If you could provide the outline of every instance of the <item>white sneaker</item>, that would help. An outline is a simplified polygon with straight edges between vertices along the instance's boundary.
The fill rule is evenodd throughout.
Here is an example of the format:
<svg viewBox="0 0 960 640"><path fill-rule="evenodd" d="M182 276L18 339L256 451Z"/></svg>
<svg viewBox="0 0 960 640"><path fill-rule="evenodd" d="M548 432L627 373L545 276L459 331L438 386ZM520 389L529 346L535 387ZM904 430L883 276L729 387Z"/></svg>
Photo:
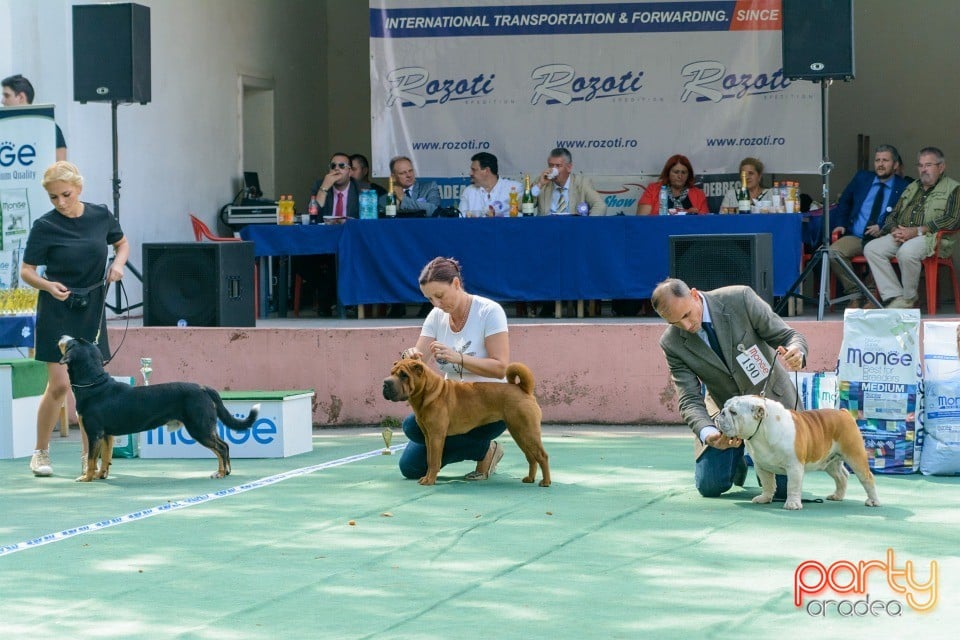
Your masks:
<svg viewBox="0 0 960 640"><path fill-rule="evenodd" d="M48 477L53 475L53 472L48 450L35 450L30 462L30 469L36 477Z"/></svg>

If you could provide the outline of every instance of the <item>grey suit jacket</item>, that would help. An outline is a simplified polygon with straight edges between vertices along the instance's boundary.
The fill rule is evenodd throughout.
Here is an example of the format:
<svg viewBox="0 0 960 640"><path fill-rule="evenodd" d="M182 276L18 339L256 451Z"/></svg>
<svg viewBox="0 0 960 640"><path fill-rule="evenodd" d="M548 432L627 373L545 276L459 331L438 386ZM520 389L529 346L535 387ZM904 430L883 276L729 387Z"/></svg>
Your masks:
<svg viewBox="0 0 960 640"><path fill-rule="evenodd" d="M606 215L606 206L603 199L593 186L590 179L580 174L571 174L568 180L568 193L570 205L568 210L572 213L576 212L576 208L579 203L584 202L588 203L590 215L601 216ZM538 215L549 215L551 202L556 186L552 179L541 189L538 198Z"/></svg>
<svg viewBox="0 0 960 640"><path fill-rule="evenodd" d="M667 328L659 341L666 358L678 396L681 416L696 436L698 458L705 446L700 442L699 433L704 427L715 425L714 418L727 400L738 395L759 394L764 391L765 381L755 385L735 360L740 351L757 345L768 362L774 365L769 382L766 386L766 396L778 400L789 409L800 409L797 390L790 378L790 373L776 359L777 346L798 347L805 355L808 351L807 342L801 334L790 327L749 287L736 285L701 293L710 311L712 321L725 362L697 335L673 326ZM707 388L706 398L701 393L700 382Z"/></svg>
<svg viewBox="0 0 960 640"><path fill-rule="evenodd" d="M438 185L434 182L424 182L417 180L411 187L411 198L404 197L398 206L398 210L406 211L409 210L423 210L428 218L436 215L436 211L441 203L441 196ZM386 201L386 193L379 198L379 207L381 210L385 207Z"/></svg>

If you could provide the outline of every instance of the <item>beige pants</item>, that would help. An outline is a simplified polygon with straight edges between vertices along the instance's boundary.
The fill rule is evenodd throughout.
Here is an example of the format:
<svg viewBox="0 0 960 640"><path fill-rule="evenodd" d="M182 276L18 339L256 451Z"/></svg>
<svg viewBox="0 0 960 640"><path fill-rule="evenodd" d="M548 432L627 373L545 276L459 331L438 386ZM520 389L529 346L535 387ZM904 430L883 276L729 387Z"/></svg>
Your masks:
<svg viewBox="0 0 960 640"><path fill-rule="evenodd" d="M877 285L881 299L885 302L897 297L901 297L914 300L918 298L918 286L922 268L921 260L929 255L924 236L913 238L901 244L897 243L889 233L868 243L864 249L864 253ZM901 275L899 281L891 261L893 257L897 259Z"/></svg>
<svg viewBox="0 0 960 640"><path fill-rule="evenodd" d="M843 260L852 269L851 259L857 256L863 255L863 243L861 238L852 235L839 237L835 242L830 245L829 249L831 256L836 256ZM844 294L859 294L859 290L856 283L849 276L849 275L831 260L831 271L838 279L842 285Z"/></svg>

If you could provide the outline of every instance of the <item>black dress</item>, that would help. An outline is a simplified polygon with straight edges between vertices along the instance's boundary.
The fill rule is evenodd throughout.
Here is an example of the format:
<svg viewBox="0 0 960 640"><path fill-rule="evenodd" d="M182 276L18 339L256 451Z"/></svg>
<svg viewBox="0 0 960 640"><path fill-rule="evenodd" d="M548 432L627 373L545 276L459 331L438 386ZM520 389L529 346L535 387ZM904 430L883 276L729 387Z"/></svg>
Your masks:
<svg viewBox="0 0 960 640"><path fill-rule="evenodd" d="M84 213L78 218L68 218L54 209L37 219L32 226L21 261L32 266L46 265L45 279L61 283L71 289L82 289L104 281L107 258L107 247L121 240L124 235L118 221L105 206L84 203ZM37 306L35 360L47 362L59 362L61 356L57 343L62 334L93 341L99 332L99 346L105 358L110 357L103 306L106 287L98 287L87 293L88 303L84 309L72 309L45 291L39 291Z"/></svg>

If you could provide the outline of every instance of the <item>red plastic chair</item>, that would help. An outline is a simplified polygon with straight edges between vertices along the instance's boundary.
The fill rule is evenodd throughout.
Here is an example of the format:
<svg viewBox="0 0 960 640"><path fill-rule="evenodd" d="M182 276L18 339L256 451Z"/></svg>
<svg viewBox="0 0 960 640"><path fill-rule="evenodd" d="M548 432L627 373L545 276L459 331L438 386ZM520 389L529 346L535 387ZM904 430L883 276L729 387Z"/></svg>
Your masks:
<svg viewBox="0 0 960 640"><path fill-rule="evenodd" d="M219 236L215 235L209 227L202 221L192 214L188 214L191 222L195 238L197 242L201 242L205 239L214 242L237 242L242 241L240 238ZM259 318L259 285L259 272L258 265L255 260L254 267L254 285L255 293L254 297L255 309L255 316Z"/></svg>
<svg viewBox="0 0 960 640"><path fill-rule="evenodd" d="M942 230L937 232L934 253L921 261L925 283L925 292L928 315L936 315L938 303L938 279L940 266L947 268L950 272L952 282L955 311L960 315L960 285L952 256L939 257L940 244L943 236L957 234L960 230ZM866 267L867 261L864 255L853 257L851 261L854 265ZM835 231L831 241L836 241L839 234ZM891 262L896 264L897 260L893 258Z"/></svg>
<svg viewBox="0 0 960 640"><path fill-rule="evenodd" d="M934 253L921 261L923 266L926 285L927 313L934 316L937 312L938 277L940 266L949 269L952 281L953 294L956 312L960 314L960 286L952 256L939 257L939 252L941 241L944 236L956 234L959 230L942 230L937 232Z"/></svg>

